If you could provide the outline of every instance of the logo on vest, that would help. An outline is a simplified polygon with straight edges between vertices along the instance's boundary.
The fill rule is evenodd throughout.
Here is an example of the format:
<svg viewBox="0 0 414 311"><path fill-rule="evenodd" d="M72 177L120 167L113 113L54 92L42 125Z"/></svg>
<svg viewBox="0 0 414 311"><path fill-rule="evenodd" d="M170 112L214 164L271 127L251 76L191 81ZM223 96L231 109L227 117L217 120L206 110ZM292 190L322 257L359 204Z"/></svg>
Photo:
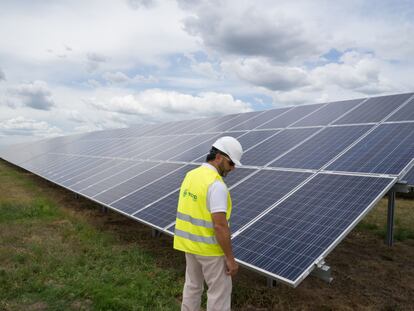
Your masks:
<svg viewBox="0 0 414 311"><path fill-rule="evenodd" d="M197 195L194 194L190 192L186 189L185 189L183 193L183 196L184 198L188 196L191 198L192 198L193 201L197 201Z"/></svg>

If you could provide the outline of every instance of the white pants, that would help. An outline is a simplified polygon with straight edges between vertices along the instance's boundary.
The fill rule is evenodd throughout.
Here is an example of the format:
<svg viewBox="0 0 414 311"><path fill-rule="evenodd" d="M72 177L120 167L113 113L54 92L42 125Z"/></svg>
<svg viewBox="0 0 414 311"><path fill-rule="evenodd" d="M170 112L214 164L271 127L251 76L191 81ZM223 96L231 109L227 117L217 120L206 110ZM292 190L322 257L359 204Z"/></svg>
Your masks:
<svg viewBox="0 0 414 311"><path fill-rule="evenodd" d="M201 298L204 286L204 280L205 280L208 288L207 295L207 311L231 311L231 299L232 283L231 276L226 275L226 265L224 256L203 256L186 253L186 270L185 283L183 292L182 311L196 311L200 310Z"/></svg>

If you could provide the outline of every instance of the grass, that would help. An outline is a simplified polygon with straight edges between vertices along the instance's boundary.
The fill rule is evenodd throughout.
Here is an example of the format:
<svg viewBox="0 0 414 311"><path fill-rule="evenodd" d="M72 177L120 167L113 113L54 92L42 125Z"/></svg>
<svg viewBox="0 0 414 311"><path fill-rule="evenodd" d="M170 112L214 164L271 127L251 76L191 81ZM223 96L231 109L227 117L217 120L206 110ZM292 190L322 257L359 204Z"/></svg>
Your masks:
<svg viewBox="0 0 414 311"><path fill-rule="evenodd" d="M0 160L0 310L179 310L183 283L185 263L182 254L172 250L170 237L151 238L151 230L147 227L116 213L101 214L99 206L85 199L74 199L71 193ZM233 310L351 310L355 309L374 310L410 310L413 304L412 295L414 288L414 267L412 259L414 255L414 212L412 200L398 198L395 219L395 232L396 244L392 249L385 246L381 241L386 235L387 202L383 199L327 258L334 270L334 282L329 285L316 278L309 277L296 289L281 285L268 289L264 277L242 268L234 281L232 300ZM204 309L206 299L204 294L203 301Z"/></svg>
<svg viewBox="0 0 414 311"><path fill-rule="evenodd" d="M70 211L60 208L57 202L46 193L42 193L32 180L20 172L12 170L1 163L0 174L0 310L179 310L179 303L175 297L180 295L182 285L176 280L180 278L175 271L159 268L151 256L132 243L122 243L109 233L101 231Z"/></svg>
<svg viewBox="0 0 414 311"><path fill-rule="evenodd" d="M394 240L399 241L404 241L408 239L414 239L414 219L413 202L414 201L400 197L396 201L396 205L394 215ZM377 205L357 226L357 230L364 231L368 231L373 233L379 237L385 239L387 234L387 213L388 207L387 199L382 199Z"/></svg>

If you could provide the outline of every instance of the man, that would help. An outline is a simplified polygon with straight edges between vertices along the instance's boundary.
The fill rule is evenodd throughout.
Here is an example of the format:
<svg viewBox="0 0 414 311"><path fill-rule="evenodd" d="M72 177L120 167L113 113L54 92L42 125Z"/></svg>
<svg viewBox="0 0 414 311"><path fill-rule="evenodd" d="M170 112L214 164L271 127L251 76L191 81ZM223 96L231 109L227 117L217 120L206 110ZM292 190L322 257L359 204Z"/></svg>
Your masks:
<svg viewBox="0 0 414 311"><path fill-rule="evenodd" d="M188 172L181 186L176 219L174 242L174 248L185 252L186 260L186 275L183 293L182 310L189 311L199 310L205 281L208 287L207 296L207 311L230 311L231 307L232 276L237 275L238 265L234 257L231 244L229 222L232 206L230 194L222 178L235 169L235 165L241 165L240 160L243 152L241 144L233 137L226 136L218 139L213 145L204 163L200 167Z"/></svg>

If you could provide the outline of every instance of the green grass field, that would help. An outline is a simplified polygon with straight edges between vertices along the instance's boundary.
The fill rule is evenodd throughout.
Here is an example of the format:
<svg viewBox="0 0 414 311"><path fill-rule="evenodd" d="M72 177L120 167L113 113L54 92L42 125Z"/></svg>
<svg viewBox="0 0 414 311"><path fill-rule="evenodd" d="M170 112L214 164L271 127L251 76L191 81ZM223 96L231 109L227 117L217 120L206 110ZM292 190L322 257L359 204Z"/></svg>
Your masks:
<svg viewBox="0 0 414 311"><path fill-rule="evenodd" d="M152 238L150 228L112 212L102 213L97 205L85 199L75 199L71 193L0 160L0 310L179 310L183 283L185 262L181 254L172 250L170 237ZM404 310L411 305L414 286L414 269L413 265L414 245L414 205L412 200L398 200L396 219L396 246L392 249L387 248L382 241L386 232L386 200L382 201L337 248L328 258L333 262L335 282L328 284L309 276L296 290L281 284L273 289L266 288L264 276L242 269L234 282L233 304L234 310L351 310L356 309L375 310L379 309ZM394 291L384 297L383 292L391 280ZM363 280L376 277L376 284L368 284ZM352 262L356 260L363 260L357 270ZM395 275L393 282L389 275Z"/></svg>
<svg viewBox="0 0 414 311"><path fill-rule="evenodd" d="M122 243L113 234L99 230L69 209L60 208L56 196L51 193L55 188L45 189L34 184L33 178L28 178L24 173L13 170L1 163L0 172L0 297L0 310L90 310L179 310L179 303L175 297L179 296L182 285L176 272L172 270L158 268L153 258L134 243Z"/></svg>

